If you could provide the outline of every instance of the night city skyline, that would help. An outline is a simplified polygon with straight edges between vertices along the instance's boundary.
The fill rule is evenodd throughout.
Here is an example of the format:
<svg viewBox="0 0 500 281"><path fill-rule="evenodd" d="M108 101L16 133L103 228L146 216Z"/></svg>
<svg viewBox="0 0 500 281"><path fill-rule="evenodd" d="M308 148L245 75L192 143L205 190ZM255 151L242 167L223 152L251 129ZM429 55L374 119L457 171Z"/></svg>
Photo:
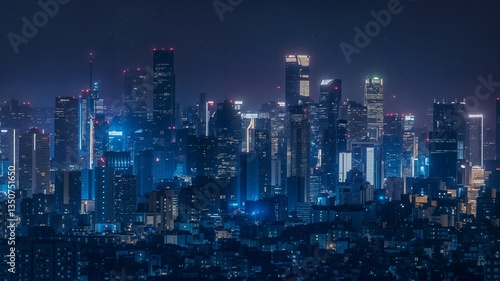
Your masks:
<svg viewBox="0 0 500 281"><path fill-rule="evenodd" d="M500 51L500 2L491 0L474 1L364 0L357 1L169 0L34 0L1 3L4 38L0 48L4 58L0 78L0 280L14 281L213 280L258 281L368 280L457 281L500 281Z"/></svg>
<svg viewBox="0 0 500 281"><path fill-rule="evenodd" d="M221 22L212 3L163 1L85 2L68 1L27 44L20 44L16 55L7 37L1 45L5 66L0 74L5 80L0 89L3 101L12 96L31 102L36 106L53 106L50 101L54 96L78 95L81 89L87 88L88 72L87 64L89 53L93 51L95 59L94 79L100 82L103 96L107 102L119 97L123 90L123 69L152 66L152 48L175 48L176 54L178 101L186 105L201 92L206 92L213 101L228 98L244 100L249 109L257 110L263 102L284 100L283 57L289 54L307 54L311 56L311 97L318 101L320 80L331 78L344 79L344 97L357 101L362 101L364 79L370 75L377 75L386 79L386 112L415 113L419 125L428 125L431 120L426 115L434 99L462 99L474 93L479 76L493 75L493 81L497 80L499 54L495 51L500 44L494 35L494 26L498 21L494 14L500 7L495 1L483 1L474 4L461 2L435 3L424 1L401 1L402 13L392 16L391 22L358 54L353 54L351 64L347 62L339 46L342 42L353 44L356 27L364 28L373 18L369 11L378 11L388 6L386 1L363 1L358 5L321 1L272 2L244 1L231 12L226 11ZM9 4L3 28L5 34L10 32L21 34L23 16L30 19L41 7L34 2ZM491 125L493 108L485 101L480 108L487 113L486 123ZM22 77L31 77L32 83L23 83Z"/></svg>

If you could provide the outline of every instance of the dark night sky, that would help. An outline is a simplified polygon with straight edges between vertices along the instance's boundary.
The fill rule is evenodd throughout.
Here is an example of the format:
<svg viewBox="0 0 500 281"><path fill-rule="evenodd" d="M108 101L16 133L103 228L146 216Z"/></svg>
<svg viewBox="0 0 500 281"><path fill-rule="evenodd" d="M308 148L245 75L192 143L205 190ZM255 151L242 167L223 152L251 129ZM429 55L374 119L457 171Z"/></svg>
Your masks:
<svg viewBox="0 0 500 281"><path fill-rule="evenodd" d="M477 77L492 75L494 81L500 81L500 1L416 1L400 0L404 9L357 55L353 55L351 64L347 63L339 47L342 41L353 44L355 26L363 28L372 18L369 11L386 9L388 1L266 0L245 0L231 12L226 12L222 23L210 0L71 0L26 44L21 44L19 53L15 54L7 37L8 32L21 33L22 17L32 18L34 13L42 9L36 1L4 1L0 3L2 36L0 47L3 59L0 71L0 98L5 99L12 96L31 101L36 106L53 106L55 95L76 95L88 85L88 53L92 50L95 54L95 80L100 81L102 94L108 102L119 97L123 89L122 69L152 65L152 47L175 47L176 83L178 102L193 105L200 92L207 92L212 99L219 101L227 97L242 100L253 110L266 101L284 99L284 56L288 53L305 53L311 55L311 92L313 99L317 100L320 80L327 78L343 78L343 98L362 101L364 78L370 74L377 74L385 79L386 111L414 113L420 125L431 120L425 115L434 98L464 98L473 94L478 82ZM490 98L481 103L481 110L485 112L487 121L492 122L492 106L494 97L500 96L500 87ZM397 99L388 99L395 94Z"/></svg>

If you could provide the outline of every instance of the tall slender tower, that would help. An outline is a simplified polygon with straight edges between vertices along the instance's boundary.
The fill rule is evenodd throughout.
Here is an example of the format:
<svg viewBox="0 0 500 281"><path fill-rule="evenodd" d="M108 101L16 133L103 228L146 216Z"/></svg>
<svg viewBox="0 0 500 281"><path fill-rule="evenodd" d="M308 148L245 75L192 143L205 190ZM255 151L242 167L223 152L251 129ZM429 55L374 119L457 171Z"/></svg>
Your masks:
<svg viewBox="0 0 500 281"><path fill-rule="evenodd" d="M57 97L55 101L54 122L55 137L54 142L55 147L54 156L54 160L57 168L68 169L72 166L74 167L80 165L79 146L79 102L77 98L73 97Z"/></svg>
<svg viewBox="0 0 500 281"><path fill-rule="evenodd" d="M397 114L387 114L384 118L384 128L383 143L384 151L385 173L385 177L401 177L402 175L403 144L403 121L402 117Z"/></svg>
<svg viewBox="0 0 500 281"><path fill-rule="evenodd" d="M290 133L288 145L288 161L287 194L291 202L289 202L289 207L294 207L296 203L309 202L309 181L310 159L310 123L307 111L304 106L297 105L297 106L290 107Z"/></svg>
<svg viewBox="0 0 500 281"><path fill-rule="evenodd" d="M309 76L309 69L310 57L307 55L287 55L286 58L286 70L285 93L285 100L288 113L288 107L297 105L301 103L305 103L309 101L310 97L309 88L310 83Z"/></svg>
<svg viewBox="0 0 500 281"><path fill-rule="evenodd" d="M241 113L237 108L237 106L234 101L226 100L222 103L217 104L215 127L216 125L217 148L217 175L221 177L236 177L237 173L237 169L240 159L241 145L242 141L241 120Z"/></svg>
<svg viewBox="0 0 500 281"><path fill-rule="evenodd" d="M466 159L474 166L484 166L484 152L483 148L484 144L484 120L482 114L469 114L467 122L466 150Z"/></svg>
<svg viewBox="0 0 500 281"><path fill-rule="evenodd" d="M22 134L19 140L19 181L20 189L27 192L27 196L31 198L33 194L41 193L46 194L50 188L50 144L49 135L41 132L37 129L32 128L29 132Z"/></svg>
<svg viewBox="0 0 500 281"><path fill-rule="evenodd" d="M170 50L160 49L162 50L155 49L153 53L153 72L154 70L153 81L154 86L153 93L153 120L156 133L155 142L161 144L161 139L165 139L168 130L175 128L175 109L176 105L175 88L174 59L174 51L172 47Z"/></svg>
<svg viewBox="0 0 500 281"><path fill-rule="evenodd" d="M376 77L371 78L367 78L365 81L365 87L364 104L367 108L368 124L368 136L371 140L375 141L379 141L382 133L384 120L383 121L384 116L383 99L383 79Z"/></svg>
<svg viewBox="0 0 500 281"><path fill-rule="evenodd" d="M341 79L331 79L327 80L322 80L320 87L319 112L320 126L320 135L325 130L329 128L335 128L337 120L339 117L339 112L340 106L342 99L342 83Z"/></svg>

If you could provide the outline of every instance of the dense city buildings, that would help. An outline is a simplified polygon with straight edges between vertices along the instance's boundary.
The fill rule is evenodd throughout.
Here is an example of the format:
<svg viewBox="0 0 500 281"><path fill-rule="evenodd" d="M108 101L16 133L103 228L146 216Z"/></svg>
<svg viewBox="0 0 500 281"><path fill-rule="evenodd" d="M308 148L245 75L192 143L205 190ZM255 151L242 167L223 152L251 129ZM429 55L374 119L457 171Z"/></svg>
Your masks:
<svg viewBox="0 0 500 281"><path fill-rule="evenodd" d="M56 97L54 108L31 108L28 102L7 101L0 109L0 217L5 224L0 225L0 252L16 254L16 274L7 274L11 257L4 253L0 267L0 278L10 280L498 280L500 276L500 202L497 197L500 186L500 168L493 152L495 131L488 127L488 115L479 112L471 113L465 102L428 102L432 107L432 123L403 112L384 112L384 84L381 78L358 79L364 99L363 103L347 99L343 91L352 86L343 79L310 80L310 55L287 55L282 77L287 86L255 110L245 100L217 99L209 93L200 94L189 104L176 103L176 85L173 49L154 49L152 67L127 69L123 72L120 102L106 103L100 92L100 84L93 81L93 64L91 60L90 88L82 91L80 97ZM310 93L310 81L317 81L317 93ZM14 235L16 244L12 251L8 243ZM497 100L497 125L500 108ZM9 177L15 169L17 178Z"/></svg>

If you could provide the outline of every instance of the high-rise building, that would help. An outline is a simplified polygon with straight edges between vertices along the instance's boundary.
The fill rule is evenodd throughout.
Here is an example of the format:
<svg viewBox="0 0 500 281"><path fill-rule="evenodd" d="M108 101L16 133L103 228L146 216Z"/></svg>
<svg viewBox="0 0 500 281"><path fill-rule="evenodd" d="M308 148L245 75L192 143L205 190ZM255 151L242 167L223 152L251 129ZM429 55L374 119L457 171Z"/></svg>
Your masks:
<svg viewBox="0 0 500 281"><path fill-rule="evenodd" d="M55 136L54 137L54 167L61 169L69 169L73 167L77 167L80 165L79 144L80 139L79 136L79 102L77 98L73 97L57 97L55 102L54 123Z"/></svg>
<svg viewBox="0 0 500 281"><path fill-rule="evenodd" d="M236 193L237 203L241 206L248 200L254 201L259 199L259 174L258 157L255 151L249 152L242 152L240 156L240 171L237 176L238 180L238 187Z"/></svg>
<svg viewBox="0 0 500 281"><path fill-rule="evenodd" d="M320 156L321 149L321 133L320 128L321 126L319 116L319 104L317 103L310 102L306 104L306 110L308 111L311 128L311 133L310 162L310 166L315 169L320 167L321 154Z"/></svg>
<svg viewBox="0 0 500 281"><path fill-rule="evenodd" d="M237 172L237 168L239 164L239 159L242 148L241 145L242 139L241 122L241 113L237 108L237 106L233 100L225 100L224 102L218 104L215 118L216 120L217 154L217 175L220 177L235 177Z"/></svg>
<svg viewBox="0 0 500 281"><path fill-rule="evenodd" d="M384 171L382 168L382 148L378 144L371 142L356 142L351 144L352 148L352 167L357 169L363 173L367 182L374 186L374 189L380 189L383 187Z"/></svg>
<svg viewBox="0 0 500 281"><path fill-rule="evenodd" d="M147 98L149 87L148 74L146 70L138 68L139 69L126 70L124 73L125 76L124 83L125 113L127 128L125 133L129 139L128 149L132 149L135 151L140 151L147 148L149 139L148 136L149 132L147 124L148 103Z"/></svg>
<svg viewBox="0 0 500 281"><path fill-rule="evenodd" d="M12 98L10 101L4 101L0 108L0 127L4 129L17 129L21 132L27 132L33 124L32 110L29 102L21 102Z"/></svg>
<svg viewBox="0 0 500 281"><path fill-rule="evenodd" d="M341 104L342 98L342 83L341 79L331 79L327 80L323 80L320 86L319 110L320 133L329 128L335 128L336 126L337 119L339 119L339 109Z"/></svg>
<svg viewBox="0 0 500 281"><path fill-rule="evenodd" d="M104 121L104 110L105 112L104 100L100 96L99 84L96 82L91 84L91 88L89 89L83 90L79 99L78 110L79 123L78 132L78 143L79 155L83 162L83 168L90 169L94 166L93 148L95 144L95 130L94 126L96 121Z"/></svg>
<svg viewBox="0 0 500 281"><path fill-rule="evenodd" d="M149 208L149 212L154 213L154 225L159 231L172 230L174 229L174 220L178 217L179 194L180 188L165 188L160 190L154 191L148 194Z"/></svg>
<svg viewBox="0 0 500 281"><path fill-rule="evenodd" d="M0 160L8 161L8 165L18 168L19 156L19 130L15 129L0 129Z"/></svg>
<svg viewBox="0 0 500 281"><path fill-rule="evenodd" d="M156 144L165 145L168 141L165 143L167 135L169 130L175 128L175 110L176 104L175 85L174 62L174 53L173 49L166 50L162 49L162 50L155 49L153 53L153 69L154 73L153 78L153 121L156 133Z"/></svg>
<svg viewBox="0 0 500 281"><path fill-rule="evenodd" d="M352 168L352 153L350 152L340 152L339 155L339 173L338 180L339 178L339 183L343 183L346 182L347 178L347 174Z"/></svg>
<svg viewBox="0 0 500 281"><path fill-rule="evenodd" d="M132 225L135 221L135 216L137 208L136 203L137 185L136 176L122 172L115 172L114 179L114 191L113 198L111 202L113 202L113 210L115 221L122 224L122 229L130 230Z"/></svg>
<svg viewBox="0 0 500 281"><path fill-rule="evenodd" d="M23 191L25 191L27 196L31 198L33 194L43 193L41 194L47 194L50 189L50 140L49 135L33 128L28 132L21 135L19 141L19 188Z"/></svg>
<svg viewBox="0 0 500 281"><path fill-rule="evenodd" d="M95 189L96 193L95 200L95 213L96 217L95 221L98 223L105 223L114 221L114 215L112 211L112 207L114 188L113 180L114 176L114 170L113 168L102 166L104 167L97 167L93 170L95 174L94 176L95 180Z"/></svg>
<svg viewBox="0 0 500 281"><path fill-rule="evenodd" d="M484 160L495 160L496 156L496 145L495 140L496 142L495 130L491 128L485 127L484 130L484 146L483 144L484 150Z"/></svg>
<svg viewBox="0 0 500 281"><path fill-rule="evenodd" d="M403 144L402 167L402 178L409 177L414 177L414 162L417 158L418 146L417 148L418 143L415 135L414 122L415 120L414 115L403 115Z"/></svg>
<svg viewBox="0 0 500 281"><path fill-rule="evenodd" d="M273 179L274 177L273 186L283 188L286 186L287 170L287 149L286 142L287 136L285 130L286 126L287 115L284 102L271 102L262 106L261 112L269 115L271 130L271 151L273 166Z"/></svg>
<svg viewBox="0 0 500 281"><path fill-rule="evenodd" d="M310 98L310 86L309 69L310 57L307 55L287 55L286 58L286 70L285 93L285 101L288 113L289 107L308 102Z"/></svg>
<svg viewBox="0 0 500 281"><path fill-rule="evenodd" d="M309 194L310 144L310 123L307 111L304 106L296 106L290 107L290 133L288 145L288 158L287 162L288 166L287 189L287 193L290 200L288 205L293 208L297 202L309 202Z"/></svg>
<svg viewBox="0 0 500 281"><path fill-rule="evenodd" d="M210 118L208 107L207 99L206 97L206 93L200 93L200 95L198 105L197 118L198 116L196 127L197 132L196 134L198 137L203 136L208 136L208 121Z"/></svg>
<svg viewBox="0 0 500 281"><path fill-rule="evenodd" d="M450 177L456 179L457 179L458 168L457 149L458 148L457 133L452 131L433 131L429 133L429 154L430 152L429 161L429 177L438 178L443 180Z"/></svg>
<svg viewBox="0 0 500 281"><path fill-rule="evenodd" d="M188 136L187 141L187 146L186 165L187 175L194 177L199 176L215 176L217 172L217 142L216 138L205 136L198 137L194 136Z"/></svg>
<svg viewBox="0 0 500 281"><path fill-rule="evenodd" d="M91 148L93 160L93 167L102 166L104 162L103 158L105 153L105 152L109 150L109 124L102 114L101 117L96 118L93 122L93 135L92 133L93 141L93 147Z"/></svg>
<svg viewBox="0 0 500 281"><path fill-rule="evenodd" d="M255 130L255 150L257 154L258 160L258 170L259 198L261 199L268 196L272 195L271 184L271 174L272 170L271 165L272 161L271 154L271 133L267 130Z"/></svg>
<svg viewBox="0 0 500 281"><path fill-rule="evenodd" d="M365 141L367 134L368 119L367 118L367 107L361 104L354 101L347 101L347 108L346 117L341 118L346 118L347 122L348 140L348 145L350 148L350 143L354 142L358 142Z"/></svg>
<svg viewBox="0 0 500 281"><path fill-rule="evenodd" d="M397 114L387 114L384 118L383 142L384 150L385 176L386 178L393 177L401 177L402 173L403 145L403 121L402 117Z"/></svg>
<svg viewBox="0 0 500 281"><path fill-rule="evenodd" d="M337 119L337 131L336 136L337 150L339 153L342 152L346 152L348 149L347 145L348 139L348 130L347 125L348 127L348 121L343 119L339 119L338 121Z"/></svg>
<svg viewBox="0 0 500 281"><path fill-rule="evenodd" d="M82 195L82 171L55 171L55 186L54 190L55 198L55 208L57 213L62 214L67 214L78 215L80 214Z"/></svg>
<svg viewBox="0 0 500 281"><path fill-rule="evenodd" d="M456 133L457 147L457 157L459 161L465 159L465 143L466 123L467 117L466 113L465 102L460 102L456 101L451 103L441 102L434 102L433 109L433 130L442 132L440 134L446 134L446 132L451 132Z"/></svg>
<svg viewBox="0 0 500 281"><path fill-rule="evenodd" d="M147 119L147 97L149 84L147 71L139 68L137 69L129 69L124 71L125 78L124 81L125 114L128 120L130 128L133 130L137 130L145 127Z"/></svg>
<svg viewBox="0 0 500 281"><path fill-rule="evenodd" d="M383 79L376 77L371 78L367 78L365 81L365 87L364 104L367 108L368 124L367 132L370 139L375 141L379 141L382 133L384 120L383 93Z"/></svg>
<svg viewBox="0 0 500 281"><path fill-rule="evenodd" d="M484 166L484 122L482 114L469 114L467 122L466 151L466 159L470 162L472 166Z"/></svg>

